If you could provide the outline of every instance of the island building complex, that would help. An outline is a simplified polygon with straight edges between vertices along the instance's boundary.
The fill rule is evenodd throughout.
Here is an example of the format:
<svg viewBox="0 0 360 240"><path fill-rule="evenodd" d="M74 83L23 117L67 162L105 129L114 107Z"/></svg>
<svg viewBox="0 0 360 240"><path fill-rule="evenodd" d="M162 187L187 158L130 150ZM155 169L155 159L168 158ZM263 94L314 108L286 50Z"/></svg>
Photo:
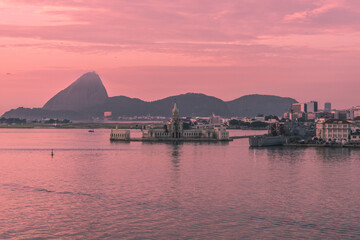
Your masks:
<svg viewBox="0 0 360 240"><path fill-rule="evenodd" d="M157 141L168 140L191 141L230 141L229 134L225 127L220 125L199 127L191 129L184 129L181 121L179 117L179 110L175 101L172 111L172 116L170 120L163 128L155 128L150 125L143 127L142 132L142 138L136 139L131 139L129 130L112 129L110 136L110 140L122 140L129 141L133 140L142 141Z"/></svg>

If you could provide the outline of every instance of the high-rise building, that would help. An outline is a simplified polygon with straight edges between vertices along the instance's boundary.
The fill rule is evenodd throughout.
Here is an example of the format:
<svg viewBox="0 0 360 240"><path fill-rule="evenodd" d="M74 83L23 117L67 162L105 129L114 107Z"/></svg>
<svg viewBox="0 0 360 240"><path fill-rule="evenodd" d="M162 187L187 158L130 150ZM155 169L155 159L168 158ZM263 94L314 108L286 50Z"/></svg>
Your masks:
<svg viewBox="0 0 360 240"><path fill-rule="evenodd" d="M360 118L360 106L358 106L347 110L347 119L355 120L359 120Z"/></svg>
<svg viewBox="0 0 360 240"><path fill-rule="evenodd" d="M307 112L307 104L305 103L296 103L292 105L292 108L293 112L297 113L306 112Z"/></svg>
<svg viewBox="0 0 360 240"><path fill-rule="evenodd" d="M293 112L297 113L301 112L301 103L294 103L296 104L292 104L292 108Z"/></svg>
<svg viewBox="0 0 360 240"><path fill-rule="evenodd" d="M306 102L307 108L307 112L309 113L313 113L318 112L318 102L316 101L312 101L307 103Z"/></svg>
<svg viewBox="0 0 360 240"><path fill-rule="evenodd" d="M324 111L328 111L327 112L331 111L331 103L330 102L326 102L324 105Z"/></svg>
<svg viewBox="0 0 360 240"><path fill-rule="evenodd" d="M301 111L306 113L307 112L308 112L307 108L307 104L306 103L302 103L301 106Z"/></svg>
<svg viewBox="0 0 360 240"><path fill-rule="evenodd" d="M353 109L349 109L347 110L346 111L346 119L353 120L354 120L354 110Z"/></svg>
<svg viewBox="0 0 360 240"><path fill-rule="evenodd" d="M349 111L345 110L336 110L334 113L334 118L337 119L346 119L350 118L350 119L352 118L348 116L350 115L347 113Z"/></svg>

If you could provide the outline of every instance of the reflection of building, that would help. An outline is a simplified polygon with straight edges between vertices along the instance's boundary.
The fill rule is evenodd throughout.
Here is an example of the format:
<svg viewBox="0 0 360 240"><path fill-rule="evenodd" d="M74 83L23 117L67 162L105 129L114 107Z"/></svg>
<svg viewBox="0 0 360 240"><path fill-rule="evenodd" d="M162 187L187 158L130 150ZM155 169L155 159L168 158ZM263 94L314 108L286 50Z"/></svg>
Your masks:
<svg viewBox="0 0 360 240"><path fill-rule="evenodd" d="M316 129L316 135L320 140L320 138L326 141L331 140L344 140L348 141L351 131L351 123L345 120L333 119L329 119L329 120L317 122Z"/></svg>
<svg viewBox="0 0 360 240"><path fill-rule="evenodd" d="M190 139L208 139L225 140L229 140L229 134L224 127L218 126L220 127L202 128L198 128L186 130L183 129L183 125L179 118L179 110L177 107L176 103L174 103L171 120L162 128L151 128L151 126L146 126L142 131L143 135L143 139L156 140L156 139L160 140L173 139L185 140Z"/></svg>

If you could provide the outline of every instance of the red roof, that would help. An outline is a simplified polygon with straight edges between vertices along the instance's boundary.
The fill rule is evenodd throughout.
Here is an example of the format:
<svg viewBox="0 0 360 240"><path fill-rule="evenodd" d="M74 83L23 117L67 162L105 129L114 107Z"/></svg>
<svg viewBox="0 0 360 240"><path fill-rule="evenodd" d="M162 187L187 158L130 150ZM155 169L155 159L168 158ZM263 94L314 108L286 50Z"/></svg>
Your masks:
<svg viewBox="0 0 360 240"><path fill-rule="evenodd" d="M351 124L349 121L340 119L330 119L324 122L327 124Z"/></svg>

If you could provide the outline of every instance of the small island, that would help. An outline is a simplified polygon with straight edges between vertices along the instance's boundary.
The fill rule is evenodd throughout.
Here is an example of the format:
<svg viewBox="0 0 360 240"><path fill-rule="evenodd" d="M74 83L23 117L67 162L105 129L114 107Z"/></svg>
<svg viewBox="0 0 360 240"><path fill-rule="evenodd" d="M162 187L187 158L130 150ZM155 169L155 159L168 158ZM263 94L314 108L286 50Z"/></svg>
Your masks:
<svg viewBox="0 0 360 240"><path fill-rule="evenodd" d="M113 129L111 130L110 139L112 141L217 141L233 141L229 136L229 132L221 125L217 126L207 127L199 127L191 129L184 129L182 123L179 118L179 110L175 101L173 107L171 120L162 128L156 128L151 125L145 125L142 129L142 138L130 138L130 130Z"/></svg>

